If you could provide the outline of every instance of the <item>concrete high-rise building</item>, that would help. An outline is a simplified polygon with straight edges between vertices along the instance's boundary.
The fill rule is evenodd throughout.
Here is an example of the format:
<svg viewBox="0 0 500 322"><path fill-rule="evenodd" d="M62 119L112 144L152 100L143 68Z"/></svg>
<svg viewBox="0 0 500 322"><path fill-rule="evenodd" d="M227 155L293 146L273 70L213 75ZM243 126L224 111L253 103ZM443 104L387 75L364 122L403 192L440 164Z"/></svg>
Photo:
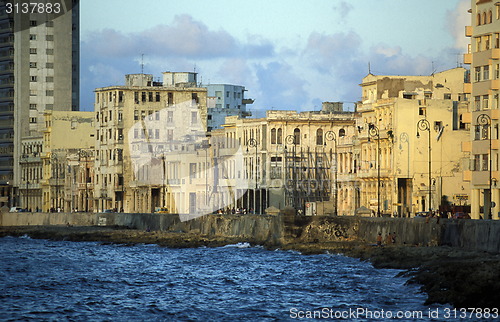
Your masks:
<svg viewBox="0 0 500 322"><path fill-rule="evenodd" d="M246 91L244 86L224 84L210 84L208 85L201 85L207 89L208 101L207 106L208 110L207 121L207 128L209 132L216 129L221 129L225 121L225 117L230 116L238 116L243 118L251 115L251 113L247 111L246 106L248 104L253 104L254 100L243 97Z"/></svg>
<svg viewBox="0 0 500 322"><path fill-rule="evenodd" d="M500 83L500 7L498 1L486 0L471 0L471 26L466 26L465 31L466 36L470 38L469 50L464 56L464 64L470 64L471 76L471 83L466 90L471 93L470 104L470 112L466 118L471 125L471 141L464 144L464 150L471 152L471 164L470 171L465 171L465 178L471 182L471 217L477 219L481 217L486 219L490 218L499 219L500 208L499 161L499 137L500 99L499 95Z"/></svg>
<svg viewBox="0 0 500 322"><path fill-rule="evenodd" d="M23 156L22 140L31 137L38 137L44 126L44 111L49 110L67 111L78 110L79 92L79 0L66 0L59 2L60 6L50 14L44 13L31 13L0 11L0 205L17 205L20 186L23 180L19 162ZM0 1L0 5L4 10L6 1Z"/></svg>

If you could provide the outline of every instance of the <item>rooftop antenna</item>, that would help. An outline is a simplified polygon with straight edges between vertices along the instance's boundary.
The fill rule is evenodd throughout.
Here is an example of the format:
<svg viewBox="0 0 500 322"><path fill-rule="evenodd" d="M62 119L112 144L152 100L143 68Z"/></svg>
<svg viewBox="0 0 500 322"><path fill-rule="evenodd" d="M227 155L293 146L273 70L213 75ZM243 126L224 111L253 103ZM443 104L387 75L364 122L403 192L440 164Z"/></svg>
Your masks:
<svg viewBox="0 0 500 322"><path fill-rule="evenodd" d="M194 65L194 73L196 73L196 62Z"/></svg>
<svg viewBox="0 0 500 322"><path fill-rule="evenodd" d="M372 63L368 62L368 73L371 74L371 64Z"/></svg>
<svg viewBox="0 0 500 322"><path fill-rule="evenodd" d="M144 74L144 54L141 54L142 58L141 59L141 74Z"/></svg>

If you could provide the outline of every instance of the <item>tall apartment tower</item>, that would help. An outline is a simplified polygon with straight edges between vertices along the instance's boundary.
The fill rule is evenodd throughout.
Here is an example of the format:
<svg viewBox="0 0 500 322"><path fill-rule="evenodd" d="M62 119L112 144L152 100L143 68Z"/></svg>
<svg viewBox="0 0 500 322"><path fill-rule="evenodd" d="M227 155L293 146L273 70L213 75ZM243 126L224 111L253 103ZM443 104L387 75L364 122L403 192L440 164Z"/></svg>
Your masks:
<svg viewBox="0 0 500 322"><path fill-rule="evenodd" d="M471 217L477 219L481 218L488 219L499 219L500 205L499 160L499 134L498 130L500 114L500 99L499 95L500 83L500 7L497 1L487 0L471 0L471 26L466 26L465 35L470 38L469 50L464 56L464 64L470 64L471 78L471 84L467 90L471 93L470 104L470 113L466 119L471 123L471 141L463 144L464 151L471 153L470 171L464 172L464 179L471 181Z"/></svg>
<svg viewBox="0 0 500 322"><path fill-rule="evenodd" d="M44 125L43 115L46 110L54 110L65 111L78 110L79 100L79 0L64 0L49 9L42 4L25 11L21 4L11 7L12 1L0 1L0 201L0 205L15 205L19 186L26 184L27 178L22 178L19 162L32 156L22 154L21 138L40 136Z"/></svg>

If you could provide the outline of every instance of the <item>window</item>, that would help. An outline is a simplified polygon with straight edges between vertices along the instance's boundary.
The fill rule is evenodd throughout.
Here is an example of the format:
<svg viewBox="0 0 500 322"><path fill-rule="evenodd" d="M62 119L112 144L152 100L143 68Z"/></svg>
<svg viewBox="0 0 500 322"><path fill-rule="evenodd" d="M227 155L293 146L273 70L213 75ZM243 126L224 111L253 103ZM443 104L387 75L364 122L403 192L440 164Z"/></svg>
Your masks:
<svg viewBox="0 0 500 322"><path fill-rule="evenodd" d="M123 98L124 96L123 91L119 91L118 94L118 101L119 103L123 102Z"/></svg>
<svg viewBox="0 0 500 322"><path fill-rule="evenodd" d="M300 145L300 129L296 128L294 130L293 139L294 137L293 144L298 145Z"/></svg>
<svg viewBox="0 0 500 322"><path fill-rule="evenodd" d="M482 157L482 171L488 171L489 167L489 158L488 154L483 154Z"/></svg>
<svg viewBox="0 0 500 322"><path fill-rule="evenodd" d="M29 64L30 68L37 68L37 63L35 62L30 62Z"/></svg>
<svg viewBox="0 0 500 322"><path fill-rule="evenodd" d="M489 80L489 66L484 66L483 69L483 80Z"/></svg>
<svg viewBox="0 0 500 322"><path fill-rule="evenodd" d="M37 108L37 104L30 104L29 106L30 110L36 110Z"/></svg>
<svg viewBox="0 0 500 322"><path fill-rule="evenodd" d="M146 92L142 92L141 95L141 100L142 102L146 102Z"/></svg>
<svg viewBox="0 0 500 322"><path fill-rule="evenodd" d="M444 99L447 100L451 100L452 96L451 98L451 93L445 93L444 95Z"/></svg>
<svg viewBox="0 0 500 322"><path fill-rule="evenodd" d="M138 92L134 92L134 101L136 104L139 103L139 96Z"/></svg>
<svg viewBox="0 0 500 322"><path fill-rule="evenodd" d="M139 129L135 128L137 129L134 129L134 139L137 139L139 136Z"/></svg>
<svg viewBox="0 0 500 322"><path fill-rule="evenodd" d="M161 97L160 92L156 92L155 94L156 102L160 102L161 101Z"/></svg>
<svg viewBox="0 0 500 322"><path fill-rule="evenodd" d="M277 131L277 144L282 144L282 130L280 127Z"/></svg>
<svg viewBox="0 0 500 322"><path fill-rule="evenodd" d="M54 77L52 76L47 76L46 78L46 82L49 83L55 82L54 81Z"/></svg>
<svg viewBox="0 0 500 322"><path fill-rule="evenodd" d="M155 139L159 139L160 137L160 130L159 129L155 129Z"/></svg>
<svg viewBox="0 0 500 322"><path fill-rule="evenodd" d="M37 35L35 34L30 34L30 35L29 39L32 40L36 40L37 39Z"/></svg>
<svg viewBox="0 0 500 322"><path fill-rule="evenodd" d="M474 104L475 110L475 111L479 111L481 108L480 96L475 96Z"/></svg>
<svg viewBox="0 0 500 322"><path fill-rule="evenodd" d="M216 96L218 100L220 100L222 96L222 91L215 91L215 96Z"/></svg>
<svg viewBox="0 0 500 322"><path fill-rule="evenodd" d="M192 125L196 125L197 123L197 112L191 112L191 123Z"/></svg>
<svg viewBox="0 0 500 322"><path fill-rule="evenodd" d="M54 39L54 35L46 35L46 41L53 41Z"/></svg>
<svg viewBox="0 0 500 322"><path fill-rule="evenodd" d="M46 49L46 54L49 55L53 55L54 53L54 49Z"/></svg>
<svg viewBox="0 0 500 322"><path fill-rule="evenodd" d="M138 110L134 110L134 120L139 120L139 111Z"/></svg>
<svg viewBox="0 0 500 322"><path fill-rule="evenodd" d="M472 170L475 171L480 171L480 155L474 155L473 168Z"/></svg>
<svg viewBox="0 0 500 322"><path fill-rule="evenodd" d="M148 98L149 102L153 102L154 101L153 96L153 92L148 92Z"/></svg>
<svg viewBox="0 0 500 322"><path fill-rule="evenodd" d="M45 23L46 27L53 27L54 26L54 22L51 20L50 20Z"/></svg>
<svg viewBox="0 0 500 322"><path fill-rule="evenodd" d="M35 117L30 117L30 123L37 123L37 118Z"/></svg>
<svg viewBox="0 0 500 322"><path fill-rule="evenodd" d="M30 90L30 96L37 96L37 91L35 90Z"/></svg>
<svg viewBox="0 0 500 322"><path fill-rule="evenodd" d="M226 91L226 97L229 98L230 92L228 91Z"/></svg>
<svg viewBox="0 0 500 322"><path fill-rule="evenodd" d="M316 134L316 145L323 145L323 130L321 129L317 129Z"/></svg>
<svg viewBox="0 0 500 322"><path fill-rule="evenodd" d="M37 21L35 20L30 20L30 27L36 27L37 25Z"/></svg>
<svg viewBox="0 0 500 322"><path fill-rule="evenodd" d="M488 109L489 107L489 95L483 95L483 109Z"/></svg>
<svg viewBox="0 0 500 322"><path fill-rule="evenodd" d="M37 48L30 48L30 54L37 54Z"/></svg>
<svg viewBox="0 0 500 322"><path fill-rule="evenodd" d="M167 123L172 123L173 121L173 111L167 111Z"/></svg>
<svg viewBox="0 0 500 322"><path fill-rule="evenodd" d="M48 63L50 62L46 63L46 68L51 69L55 68L54 67L54 64L52 63Z"/></svg>
<svg viewBox="0 0 500 322"><path fill-rule="evenodd" d="M169 92L167 96L167 105L169 106L174 104L173 93L171 92Z"/></svg>
<svg viewBox="0 0 500 322"><path fill-rule="evenodd" d="M32 82L36 82L37 80L37 76L30 76L30 81Z"/></svg>
<svg viewBox="0 0 500 322"><path fill-rule="evenodd" d="M54 96L54 91L52 90L46 90L46 96Z"/></svg>
<svg viewBox="0 0 500 322"><path fill-rule="evenodd" d="M192 104L198 104L199 102L198 94L196 93L192 93Z"/></svg>
<svg viewBox="0 0 500 322"><path fill-rule="evenodd" d="M478 82L481 80L481 67L476 67L475 70L475 81Z"/></svg>
<svg viewBox="0 0 500 322"><path fill-rule="evenodd" d="M421 116L425 116L426 114L426 108L424 107L419 107L419 115Z"/></svg>
<svg viewBox="0 0 500 322"><path fill-rule="evenodd" d="M340 129L339 132L339 137L345 137L346 133L345 135L345 129Z"/></svg>
<svg viewBox="0 0 500 322"><path fill-rule="evenodd" d="M276 129L274 128L272 129L271 130L271 144L276 144Z"/></svg>

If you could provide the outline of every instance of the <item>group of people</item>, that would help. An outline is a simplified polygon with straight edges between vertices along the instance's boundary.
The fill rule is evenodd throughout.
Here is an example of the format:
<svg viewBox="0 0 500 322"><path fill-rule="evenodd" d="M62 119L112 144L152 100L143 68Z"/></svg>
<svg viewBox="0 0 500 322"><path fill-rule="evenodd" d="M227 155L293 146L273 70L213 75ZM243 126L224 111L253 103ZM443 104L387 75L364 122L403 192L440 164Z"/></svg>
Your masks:
<svg viewBox="0 0 500 322"><path fill-rule="evenodd" d="M395 244L396 242L396 233L394 232L392 233L390 232L386 235L385 240L385 244L389 245L390 244ZM377 246L382 246L383 244L383 239L384 239L381 232L379 232L377 238Z"/></svg>
<svg viewBox="0 0 500 322"><path fill-rule="evenodd" d="M253 208L250 208L250 210L248 212L246 208L233 208L235 207L231 208L219 209L216 214L254 214L254 212Z"/></svg>

